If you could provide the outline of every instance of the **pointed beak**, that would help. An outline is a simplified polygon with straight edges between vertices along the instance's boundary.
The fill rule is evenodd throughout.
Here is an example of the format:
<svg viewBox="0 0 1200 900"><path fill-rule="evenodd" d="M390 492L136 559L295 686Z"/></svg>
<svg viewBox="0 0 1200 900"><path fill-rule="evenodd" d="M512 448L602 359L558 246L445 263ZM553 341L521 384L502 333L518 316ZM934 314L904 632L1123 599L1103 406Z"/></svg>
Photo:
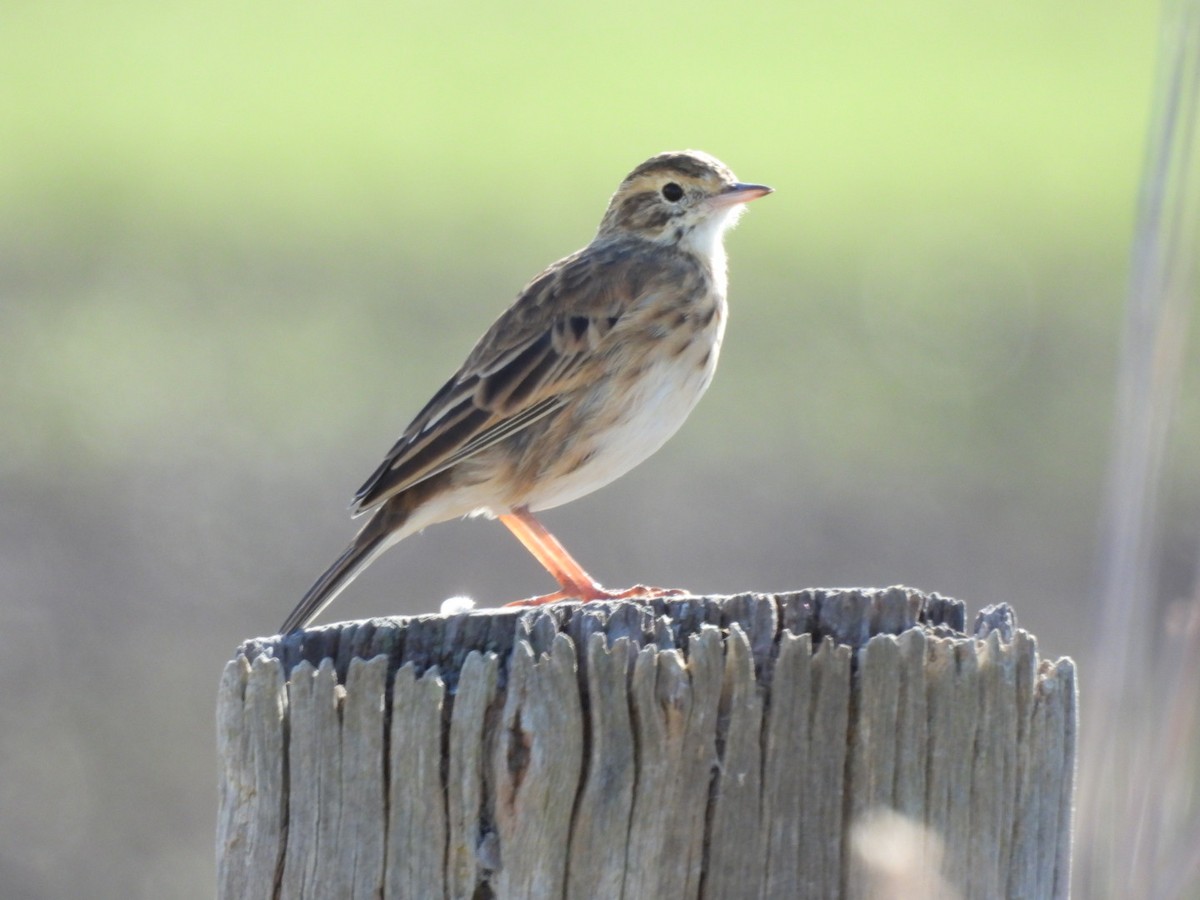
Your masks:
<svg viewBox="0 0 1200 900"><path fill-rule="evenodd" d="M723 192L712 198L711 203L718 207L727 207L742 203L746 203L764 196L773 192L773 188L765 185L748 183L735 183L726 188Z"/></svg>

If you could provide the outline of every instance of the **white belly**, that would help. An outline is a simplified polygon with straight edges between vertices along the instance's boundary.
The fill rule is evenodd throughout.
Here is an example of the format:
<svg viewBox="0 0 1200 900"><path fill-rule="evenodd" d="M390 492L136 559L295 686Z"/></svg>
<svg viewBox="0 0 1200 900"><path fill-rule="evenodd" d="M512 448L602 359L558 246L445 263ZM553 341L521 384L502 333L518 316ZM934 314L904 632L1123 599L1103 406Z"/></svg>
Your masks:
<svg viewBox="0 0 1200 900"><path fill-rule="evenodd" d="M703 366L706 347L690 348L675 359L665 360L645 371L639 380L636 392L622 401L623 414L606 429L594 446L592 456L571 474L552 479L535 490L529 498L529 507L533 510L548 509L577 499L613 481L651 456L680 428L710 383L716 367L721 335L719 331Z"/></svg>

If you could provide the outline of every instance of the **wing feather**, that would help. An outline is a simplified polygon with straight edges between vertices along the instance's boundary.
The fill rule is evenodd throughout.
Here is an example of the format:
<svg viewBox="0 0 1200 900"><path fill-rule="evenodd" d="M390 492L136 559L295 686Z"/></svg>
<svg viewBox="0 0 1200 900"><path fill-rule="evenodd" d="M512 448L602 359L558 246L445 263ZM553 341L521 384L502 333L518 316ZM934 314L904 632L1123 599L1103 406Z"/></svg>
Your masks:
<svg viewBox="0 0 1200 900"><path fill-rule="evenodd" d="M638 247L625 241L593 245L552 265L530 283L478 342L460 370L440 389L409 425L381 464L355 495L355 511L365 511L419 482L443 472L561 409L572 393L596 376L590 364L625 315L658 289L663 276L672 277L659 256L651 278L639 261Z"/></svg>

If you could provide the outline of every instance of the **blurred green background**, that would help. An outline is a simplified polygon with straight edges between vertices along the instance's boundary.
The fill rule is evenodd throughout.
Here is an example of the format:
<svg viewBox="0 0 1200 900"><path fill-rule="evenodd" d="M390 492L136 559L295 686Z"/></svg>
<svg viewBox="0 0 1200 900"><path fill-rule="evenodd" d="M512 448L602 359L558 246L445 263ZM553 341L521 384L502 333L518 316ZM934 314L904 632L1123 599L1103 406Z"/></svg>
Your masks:
<svg viewBox="0 0 1200 900"><path fill-rule="evenodd" d="M711 592L904 583L982 604L1009 600L1050 657L1070 653L1089 665L1095 556L1130 235L1152 84L1157 9L1153 3L1101 2L691 3L525 4L111 2L106 4L10 3L0 13L0 637L0 879L5 897L211 897L216 781L212 708L221 667L241 639L270 633L353 532L345 506L393 438L531 275L589 240L611 191L631 167L660 150L699 147L776 190L730 235L731 319L717 381L682 433L643 468L545 519L597 578L615 585L643 581ZM486 606L552 588L538 566L499 525L445 524L392 550L337 601L331 618L435 611L444 597L465 592ZM1197 472L1172 462L1165 586L1187 584L1200 496ZM1195 448L1196 390L1187 390L1180 441Z"/></svg>

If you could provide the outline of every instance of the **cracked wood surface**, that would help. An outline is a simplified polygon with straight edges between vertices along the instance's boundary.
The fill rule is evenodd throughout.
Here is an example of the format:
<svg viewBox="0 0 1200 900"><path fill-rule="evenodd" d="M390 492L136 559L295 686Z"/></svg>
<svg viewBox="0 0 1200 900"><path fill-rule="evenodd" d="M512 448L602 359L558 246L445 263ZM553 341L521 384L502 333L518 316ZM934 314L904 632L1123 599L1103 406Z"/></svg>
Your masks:
<svg viewBox="0 0 1200 900"><path fill-rule="evenodd" d="M1074 664L1045 661L1005 606L984 611L966 635L962 603L904 587L555 606L349 623L243 644L221 678L217 720L221 769L217 852L221 898L737 898L894 896L899 887L941 897L1067 897L1076 722ZM903 883L894 869L897 848L908 848Z"/></svg>

